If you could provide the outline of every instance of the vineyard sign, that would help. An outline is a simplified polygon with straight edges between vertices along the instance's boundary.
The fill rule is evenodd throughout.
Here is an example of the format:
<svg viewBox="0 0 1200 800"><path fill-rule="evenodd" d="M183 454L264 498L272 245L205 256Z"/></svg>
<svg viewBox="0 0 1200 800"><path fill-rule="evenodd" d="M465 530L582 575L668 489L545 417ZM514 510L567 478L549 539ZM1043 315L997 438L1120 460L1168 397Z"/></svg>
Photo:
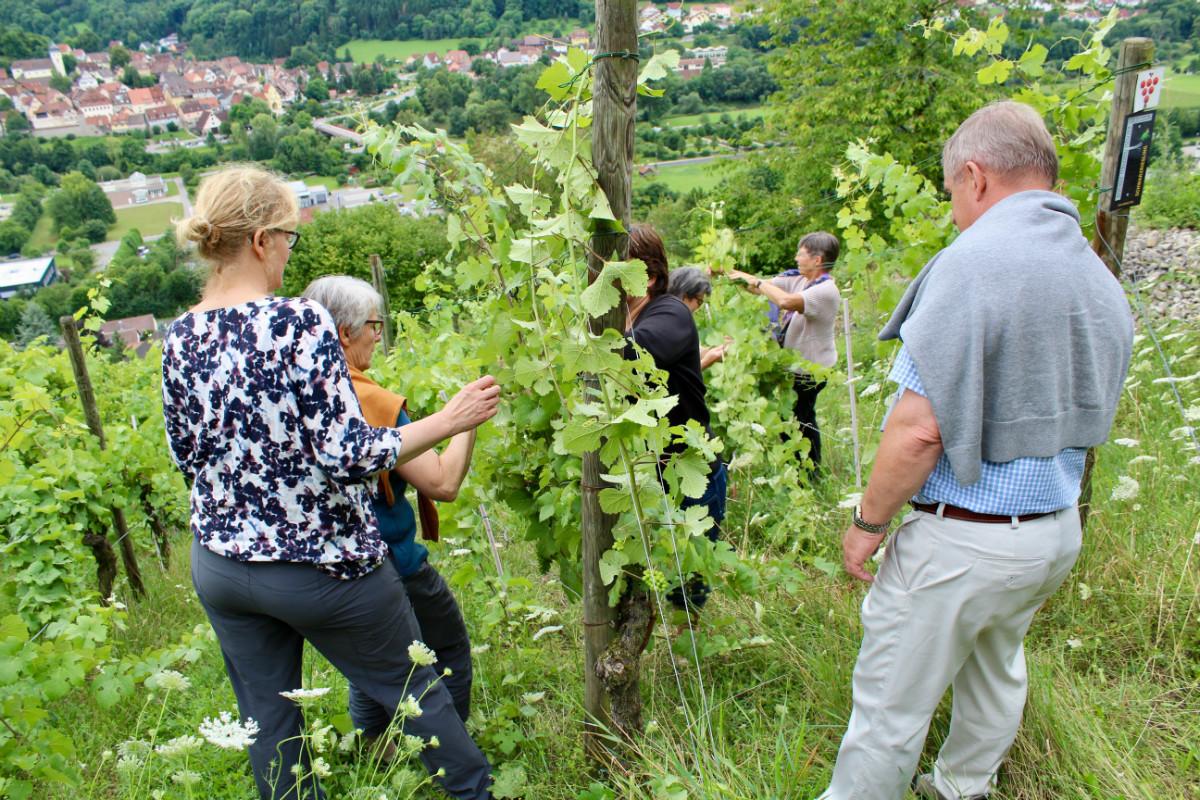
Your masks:
<svg viewBox="0 0 1200 800"><path fill-rule="evenodd" d="M1135 113L1126 118L1124 134L1119 154L1119 164L1110 209L1114 210L1132 207L1140 203L1146 170L1150 156L1153 128L1157 111L1150 110L1142 113Z"/></svg>

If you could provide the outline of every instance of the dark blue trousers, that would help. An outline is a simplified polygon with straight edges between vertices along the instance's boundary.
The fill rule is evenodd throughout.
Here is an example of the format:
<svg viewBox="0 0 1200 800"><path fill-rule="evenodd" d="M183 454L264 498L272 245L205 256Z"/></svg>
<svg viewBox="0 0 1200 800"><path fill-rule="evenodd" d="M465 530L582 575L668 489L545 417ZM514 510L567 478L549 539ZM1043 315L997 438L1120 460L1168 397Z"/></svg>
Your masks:
<svg viewBox="0 0 1200 800"><path fill-rule="evenodd" d="M197 594L217 635L242 717L256 720L260 731L248 754L261 800L292 800L325 798L315 778L298 787L290 767L299 762L304 773L310 773L307 754L301 744L303 716L299 707L278 693L300 688L303 644L306 639L360 690L391 715L408 694L421 698L422 716L406 721L403 731L427 740L437 735L441 747L425 749L420 756L428 772L446 769L438 784L452 797L473 800L490 797L491 766L472 740L456 710L451 694L431 667L414 668L406 649L422 635L400 578L390 561L359 580L335 580L312 565L276 562L239 562L216 554L192 542L192 575Z"/></svg>
<svg viewBox="0 0 1200 800"><path fill-rule="evenodd" d="M455 597L443 578L428 562L424 562L418 571L402 580L420 631L419 639L435 652L437 660L433 667L435 673L440 675L448 667L452 673L440 679L451 694L457 714L465 723L470 713L470 698L473 674L469 638L465 622ZM385 731L391 720L391 713L351 683L349 698L350 713L355 725L370 736L376 736Z"/></svg>

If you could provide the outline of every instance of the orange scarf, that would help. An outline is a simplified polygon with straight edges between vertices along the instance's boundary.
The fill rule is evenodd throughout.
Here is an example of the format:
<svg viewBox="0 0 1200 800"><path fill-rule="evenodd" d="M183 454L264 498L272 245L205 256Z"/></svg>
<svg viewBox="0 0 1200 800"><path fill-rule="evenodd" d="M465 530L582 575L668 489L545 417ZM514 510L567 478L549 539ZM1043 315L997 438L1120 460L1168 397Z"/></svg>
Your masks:
<svg viewBox="0 0 1200 800"><path fill-rule="evenodd" d="M400 411L407 410L405 397L384 389L355 367L349 367L350 375L366 422L373 427L395 427ZM436 542L439 537L439 521L436 506L430 498L417 491L417 507L423 538ZM388 506L393 506L396 500L386 471L378 475L381 492Z"/></svg>

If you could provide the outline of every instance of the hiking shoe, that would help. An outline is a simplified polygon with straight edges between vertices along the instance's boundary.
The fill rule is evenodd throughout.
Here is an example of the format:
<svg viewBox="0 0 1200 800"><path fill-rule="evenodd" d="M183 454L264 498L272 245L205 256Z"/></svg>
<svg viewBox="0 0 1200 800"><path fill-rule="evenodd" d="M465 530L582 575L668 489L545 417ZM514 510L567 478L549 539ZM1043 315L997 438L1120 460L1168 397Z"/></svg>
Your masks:
<svg viewBox="0 0 1200 800"><path fill-rule="evenodd" d="M915 777L911 786L913 793L923 800L958 800L958 798L952 798L938 791L935 785L933 773L924 773ZM962 800L987 800L988 794L981 794L962 798Z"/></svg>

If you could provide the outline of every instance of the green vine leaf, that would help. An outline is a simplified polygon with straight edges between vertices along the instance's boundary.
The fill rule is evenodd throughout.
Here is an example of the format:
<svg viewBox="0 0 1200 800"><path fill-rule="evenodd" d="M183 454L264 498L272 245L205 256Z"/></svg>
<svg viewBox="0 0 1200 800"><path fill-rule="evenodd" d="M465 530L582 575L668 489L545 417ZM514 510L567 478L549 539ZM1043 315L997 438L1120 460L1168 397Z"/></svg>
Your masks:
<svg viewBox="0 0 1200 800"><path fill-rule="evenodd" d="M615 306L620 301L621 295L615 284L618 280L626 292L633 296L644 296L647 290L648 280L645 264L638 259L625 262L611 261L606 263L597 277L580 295L583 310L593 317L600 316Z"/></svg>

